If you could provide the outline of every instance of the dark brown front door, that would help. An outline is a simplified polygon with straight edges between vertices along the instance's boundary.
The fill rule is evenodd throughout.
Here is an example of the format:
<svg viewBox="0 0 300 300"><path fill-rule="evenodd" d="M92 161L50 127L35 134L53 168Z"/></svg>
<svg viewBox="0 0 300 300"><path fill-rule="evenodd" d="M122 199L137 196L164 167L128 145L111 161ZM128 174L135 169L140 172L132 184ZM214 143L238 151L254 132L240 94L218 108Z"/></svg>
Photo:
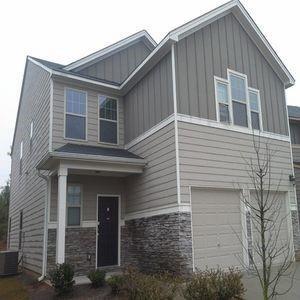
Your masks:
<svg viewBox="0 0 300 300"><path fill-rule="evenodd" d="M98 261L98 267L105 266L118 265L118 227L119 229L118 218L119 213L118 210L118 197L103 196L99 196L98 199L98 255L97 263Z"/></svg>

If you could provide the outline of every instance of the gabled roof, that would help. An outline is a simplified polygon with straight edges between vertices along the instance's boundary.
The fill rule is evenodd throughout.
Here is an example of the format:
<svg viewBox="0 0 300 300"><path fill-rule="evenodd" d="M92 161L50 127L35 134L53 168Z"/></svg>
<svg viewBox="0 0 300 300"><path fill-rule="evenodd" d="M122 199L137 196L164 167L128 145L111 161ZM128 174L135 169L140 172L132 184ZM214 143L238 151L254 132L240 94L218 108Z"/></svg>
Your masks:
<svg viewBox="0 0 300 300"><path fill-rule="evenodd" d="M121 85L121 89L126 89L127 84L131 86L134 84L134 78L139 78L139 73L143 74L143 68L147 68L147 66L152 61L157 61L156 57L166 45L180 40L202 28L227 15L231 13L235 16L269 63L284 83L286 88L294 85L295 81L293 77L270 44L260 30L242 4L237 0L232 0L201 16L169 32L166 37L162 40L154 50L135 70Z"/></svg>
<svg viewBox="0 0 300 300"><path fill-rule="evenodd" d="M288 106L288 115L290 119L299 119L300 121L300 107L296 106Z"/></svg>
<svg viewBox="0 0 300 300"><path fill-rule="evenodd" d="M76 61L64 67L65 70L69 71L82 66L95 60L99 60L106 57L107 55L111 55L127 47L140 40L142 40L145 44L151 51L155 48L157 44L155 41L146 30L142 30L142 31L136 33L111 45L100 50L87 56Z"/></svg>
<svg viewBox="0 0 300 300"><path fill-rule="evenodd" d="M169 32L163 40L155 47L156 43L146 31L142 31L77 61L65 66L37 59L31 58L34 62L40 63L42 67L46 67L51 70L53 74L87 82L112 89L121 94L125 94L153 67L165 54L169 52L173 44L198 30L231 13L235 16L268 62L287 88L294 85L295 81L293 77L257 26L249 14L243 6L238 0L232 0L205 14ZM80 74L71 70L98 58L107 55L114 51L119 51L125 44L126 48L130 42L141 38L148 40L152 45L154 49L128 77L120 84Z"/></svg>

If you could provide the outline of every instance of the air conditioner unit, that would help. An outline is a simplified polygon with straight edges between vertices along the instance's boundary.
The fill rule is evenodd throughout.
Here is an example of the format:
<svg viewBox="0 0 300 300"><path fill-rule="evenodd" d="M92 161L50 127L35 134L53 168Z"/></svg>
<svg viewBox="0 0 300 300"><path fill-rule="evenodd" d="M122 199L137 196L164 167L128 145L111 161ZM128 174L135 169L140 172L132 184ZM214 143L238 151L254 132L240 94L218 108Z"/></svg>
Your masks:
<svg viewBox="0 0 300 300"><path fill-rule="evenodd" d="M0 251L0 276L7 275L13 275L17 274L18 270L18 251Z"/></svg>

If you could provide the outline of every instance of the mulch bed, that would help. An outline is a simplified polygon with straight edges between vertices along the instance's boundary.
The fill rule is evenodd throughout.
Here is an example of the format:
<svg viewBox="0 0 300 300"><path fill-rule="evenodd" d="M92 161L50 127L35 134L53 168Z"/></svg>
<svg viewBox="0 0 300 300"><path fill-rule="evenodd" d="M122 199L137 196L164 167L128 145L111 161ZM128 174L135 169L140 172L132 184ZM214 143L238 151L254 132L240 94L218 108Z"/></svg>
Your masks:
<svg viewBox="0 0 300 300"><path fill-rule="evenodd" d="M20 274L14 277L18 281L22 283L26 288L29 295L29 299L34 300L42 300L65 299L88 300L123 300L128 299L121 296L115 297L110 294L110 286L105 286L97 289L91 288L91 285L78 285L74 286L73 292L68 295L59 297L55 295L54 289L46 283L42 282L41 283L36 280L36 274L32 273L26 270Z"/></svg>

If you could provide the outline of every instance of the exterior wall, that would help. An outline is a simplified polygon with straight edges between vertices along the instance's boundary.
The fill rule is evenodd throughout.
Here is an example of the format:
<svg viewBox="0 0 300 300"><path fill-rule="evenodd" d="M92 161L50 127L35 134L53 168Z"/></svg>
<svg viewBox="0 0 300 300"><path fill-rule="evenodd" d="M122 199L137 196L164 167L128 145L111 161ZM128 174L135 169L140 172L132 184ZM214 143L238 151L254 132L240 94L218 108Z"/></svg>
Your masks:
<svg viewBox="0 0 300 300"><path fill-rule="evenodd" d="M99 146L119 147L123 147L124 143L124 112L123 101L122 97L117 97L113 95L108 95L114 97L118 99L119 114L118 115L119 121L118 125L119 139L119 145L114 145L102 143L99 142L98 101L98 95L100 94L107 95L103 90L99 89L94 89L89 87L85 85L76 85L71 83L56 81L54 81L53 90L53 117L52 146L53 150L57 149L67 143L73 143L86 145ZM88 105L87 114L87 141L83 141L68 139L64 138L64 124L65 90L66 87L70 88L79 89L87 92L87 101Z"/></svg>
<svg viewBox="0 0 300 300"><path fill-rule="evenodd" d="M244 158L248 158L253 157L253 136L249 134L240 133L212 127L182 122L178 122L179 140L179 155L180 171L181 193L181 201L185 203L190 203L189 186L200 187L230 188L251 187L251 183L246 171L247 169ZM274 189L281 177L280 190L286 191L290 191L291 202L295 204L294 189L292 184L289 180L289 175L292 174L292 165L290 149L290 145L288 141L270 140L260 137L261 145L267 142L269 143L269 147L276 152L272 160L272 181Z"/></svg>
<svg viewBox="0 0 300 300"><path fill-rule="evenodd" d="M218 20L198 31L179 41L176 45L175 50L176 60L178 113L190 115L203 118L216 120L216 112L214 82L214 76L227 78L227 68L234 70L247 75L249 88L250 87L260 90L263 126L265 131L288 135L288 131L286 111L286 107L283 84L239 23L234 16L230 14Z"/></svg>
<svg viewBox="0 0 300 300"><path fill-rule="evenodd" d="M300 144L300 122L294 122L290 120L290 132L291 140L292 144Z"/></svg>
<svg viewBox="0 0 300 300"><path fill-rule="evenodd" d="M35 167L37 163L45 154L48 150L49 146L49 124L50 90L50 78L48 73L39 67L28 61L24 77L17 122L16 125L14 144L12 151L11 178L11 194L9 212L9 216L11 220L10 248L17 250L19 241L19 229L20 223L19 216L20 210L23 210L23 249L20 251L23 256L24 266L38 273L41 273L42 261L43 239L44 206L46 193L46 182L38 176ZM22 174L19 173L20 165L20 144L23 140ZM31 147L30 146L30 124L32 120L34 124L33 137Z"/></svg>
<svg viewBox="0 0 300 300"><path fill-rule="evenodd" d="M147 47L143 41L138 41L126 48L106 57L100 61L95 61L89 64L89 66L83 68L81 67L74 70L82 74L99 78L119 83L123 82L138 65L150 54L151 50Z"/></svg>
<svg viewBox="0 0 300 300"><path fill-rule="evenodd" d="M176 168L174 126L174 121L152 135L138 143L128 150L146 159L147 160L147 164L142 174L133 175L127 178L126 179L126 214L147 210L153 210L158 209L163 206L168 206L177 204Z"/></svg>
<svg viewBox="0 0 300 300"><path fill-rule="evenodd" d="M125 143L129 142L155 125L173 113L174 111L172 84L171 55L169 52L161 61L157 63L153 69L140 81L124 96L125 110Z"/></svg>
<svg viewBox="0 0 300 300"><path fill-rule="evenodd" d="M68 175L68 183L77 183L82 185L83 196L82 199L82 221L97 221L97 194L104 194L121 195L121 214L123 218L124 212L124 208L126 200L125 188L124 183L124 179L115 177L92 176L84 175ZM51 197L49 217L50 222L56 222L57 214L57 177L53 177L51 184Z"/></svg>
<svg viewBox="0 0 300 300"><path fill-rule="evenodd" d="M74 267L75 275L87 275L89 271L94 270L96 263L96 228L67 228L66 231L65 252L65 256L66 262L70 264ZM47 273L55 266L56 248L56 229L48 229L48 242L47 265ZM88 257L89 255L91 259L89 261Z"/></svg>
<svg viewBox="0 0 300 300"><path fill-rule="evenodd" d="M192 272L192 251L191 224L190 213L174 213L170 214L159 215L147 218L143 218L126 221L122 229L121 258L122 266L132 265L147 273L167 271L177 274L186 274Z"/></svg>

